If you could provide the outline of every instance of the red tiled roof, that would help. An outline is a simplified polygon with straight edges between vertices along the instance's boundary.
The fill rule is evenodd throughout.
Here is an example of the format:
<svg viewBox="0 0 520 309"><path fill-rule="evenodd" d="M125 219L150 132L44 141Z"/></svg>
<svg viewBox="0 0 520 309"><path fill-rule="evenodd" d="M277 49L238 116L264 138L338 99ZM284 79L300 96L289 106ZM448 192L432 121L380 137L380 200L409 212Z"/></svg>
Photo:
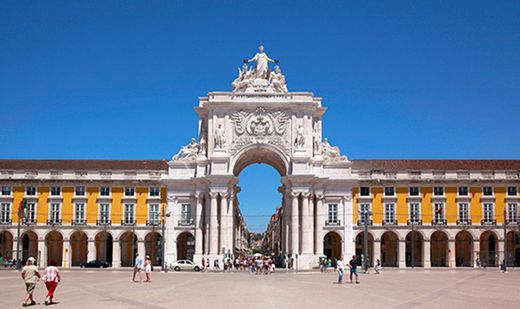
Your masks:
<svg viewBox="0 0 520 309"><path fill-rule="evenodd" d="M396 171L401 170L415 171L426 170L451 170L449 171L463 170L520 170L520 160L353 160L352 168L356 170L392 170Z"/></svg>
<svg viewBox="0 0 520 309"><path fill-rule="evenodd" d="M166 160L26 160L0 159L0 170L162 170L166 171L168 167Z"/></svg>

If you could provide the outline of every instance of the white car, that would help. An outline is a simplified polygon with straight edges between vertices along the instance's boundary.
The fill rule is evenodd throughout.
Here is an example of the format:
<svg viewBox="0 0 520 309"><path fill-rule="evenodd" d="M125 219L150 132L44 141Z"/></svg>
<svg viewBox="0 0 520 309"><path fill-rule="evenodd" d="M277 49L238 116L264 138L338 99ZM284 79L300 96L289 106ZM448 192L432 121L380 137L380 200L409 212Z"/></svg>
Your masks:
<svg viewBox="0 0 520 309"><path fill-rule="evenodd" d="M197 272L201 270L203 268L200 265L189 260L177 260L170 265L170 268L176 271L187 270L192 270Z"/></svg>

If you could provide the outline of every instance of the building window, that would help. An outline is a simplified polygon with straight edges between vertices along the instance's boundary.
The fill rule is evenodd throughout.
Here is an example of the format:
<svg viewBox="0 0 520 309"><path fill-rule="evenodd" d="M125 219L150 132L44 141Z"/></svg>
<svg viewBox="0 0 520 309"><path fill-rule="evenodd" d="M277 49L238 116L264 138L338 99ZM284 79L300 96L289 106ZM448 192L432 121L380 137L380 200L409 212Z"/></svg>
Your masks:
<svg viewBox="0 0 520 309"><path fill-rule="evenodd" d="M110 196L110 187L101 187L100 190L100 195L103 196Z"/></svg>
<svg viewBox="0 0 520 309"><path fill-rule="evenodd" d="M469 224L469 207L468 203L459 203L458 208L459 208L458 217L458 223L461 224Z"/></svg>
<svg viewBox="0 0 520 309"><path fill-rule="evenodd" d="M149 195L152 196L156 197L160 196L160 188L158 187L150 187L149 191Z"/></svg>
<svg viewBox="0 0 520 309"><path fill-rule="evenodd" d="M191 204L182 204L181 207L181 225L189 225L191 222Z"/></svg>
<svg viewBox="0 0 520 309"><path fill-rule="evenodd" d="M76 186L75 189L75 195L78 196L85 196L85 187L83 186Z"/></svg>
<svg viewBox="0 0 520 309"><path fill-rule="evenodd" d="M510 196L516 196L517 194L517 187L511 186L510 185L507 189L507 195Z"/></svg>
<svg viewBox="0 0 520 309"><path fill-rule="evenodd" d="M51 186L51 190L50 195L53 196L60 196L61 194L61 189L62 188L58 187L53 186L52 188Z"/></svg>
<svg viewBox="0 0 520 309"><path fill-rule="evenodd" d="M360 196L370 196L370 188L368 187L360 187Z"/></svg>
<svg viewBox="0 0 520 309"><path fill-rule="evenodd" d="M36 187L31 186L27 186L29 187L26 187L26 195L29 196L35 196L36 194Z"/></svg>
<svg viewBox="0 0 520 309"><path fill-rule="evenodd" d="M484 196L492 196L493 194L493 188L491 187L483 187L483 191L482 192Z"/></svg>
<svg viewBox="0 0 520 309"><path fill-rule="evenodd" d="M133 204L125 204L124 207L124 217L123 224L130 225L135 223L134 217L134 213L135 205Z"/></svg>
<svg viewBox="0 0 520 309"><path fill-rule="evenodd" d="M11 194L11 187L9 186L2 186L1 190L1 194L5 196L10 196Z"/></svg>
<svg viewBox="0 0 520 309"><path fill-rule="evenodd" d="M60 224L60 204L58 203L51 203L50 207L49 220L48 224Z"/></svg>
<svg viewBox="0 0 520 309"><path fill-rule="evenodd" d="M7 224L11 223L11 204L9 203L2 203L0 209L0 224Z"/></svg>
<svg viewBox="0 0 520 309"><path fill-rule="evenodd" d="M370 224L370 222L372 219L372 215L370 211L370 204L368 203L364 203L359 205L359 224L365 225L365 213L369 212L368 213L368 222L366 223Z"/></svg>
<svg viewBox="0 0 520 309"><path fill-rule="evenodd" d="M461 196L468 196L469 194L468 187L464 187L466 186L462 187L458 187L458 195Z"/></svg>
<svg viewBox="0 0 520 309"><path fill-rule="evenodd" d="M384 195L387 196L393 196L395 195L395 191L394 187L385 187L384 190Z"/></svg>
<svg viewBox="0 0 520 309"><path fill-rule="evenodd" d="M420 193L419 187L409 187L409 196L418 196L420 195L419 191Z"/></svg>
<svg viewBox="0 0 520 309"><path fill-rule="evenodd" d="M444 210L443 203L435 203L434 206L434 217L433 224L445 224Z"/></svg>
<svg viewBox="0 0 520 309"><path fill-rule="evenodd" d="M483 206L483 224L494 224L494 208L492 203L484 203Z"/></svg>
<svg viewBox="0 0 520 309"><path fill-rule="evenodd" d="M434 187L434 195L437 196L444 196L444 188L442 187Z"/></svg>
<svg viewBox="0 0 520 309"><path fill-rule="evenodd" d="M133 187L125 187L125 196L135 196L135 188Z"/></svg>
<svg viewBox="0 0 520 309"><path fill-rule="evenodd" d="M410 225L411 223L415 224L419 224L420 222L420 204L418 203L410 203L409 206L409 215Z"/></svg>
<svg viewBox="0 0 520 309"><path fill-rule="evenodd" d="M109 204L104 203L99 205L99 224L110 224L110 209Z"/></svg>
<svg viewBox="0 0 520 309"><path fill-rule="evenodd" d="M395 205L392 203L387 203L386 205L385 203L384 222L386 224L395 224Z"/></svg>
<svg viewBox="0 0 520 309"><path fill-rule="evenodd" d="M517 203L510 203L508 204L507 213L508 223L517 223L518 221Z"/></svg>
<svg viewBox="0 0 520 309"><path fill-rule="evenodd" d="M328 219L326 223L327 224L333 225L338 224L338 205L336 204L328 204Z"/></svg>
<svg viewBox="0 0 520 309"><path fill-rule="evenodd" d="M25 220L25 224L35 224L36 222L36 204L34 203L28 203L27 202L24 216Z"/></svg>
<svg viewBox="0 0 520 309"><path fill-rule="evenodd" d="M157 225L160 223L159 220L159 204L150 204L149 207L148 221L149 225Z"/></svg>

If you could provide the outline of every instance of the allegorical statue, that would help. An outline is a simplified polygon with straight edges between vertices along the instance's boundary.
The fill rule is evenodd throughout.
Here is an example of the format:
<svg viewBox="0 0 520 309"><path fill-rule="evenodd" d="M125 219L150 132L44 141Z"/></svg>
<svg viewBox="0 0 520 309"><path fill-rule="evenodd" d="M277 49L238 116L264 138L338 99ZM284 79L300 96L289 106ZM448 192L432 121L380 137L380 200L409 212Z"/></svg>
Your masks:
<svg viewBox="0 0 520 309"><path fill-rule="evenodd" d="M195 139L196 138L192 138L190 144L187 145L182 147L178 153L172 158L173 160L188 159L196 159L196 158L199 153L200 149L199 143L198 145Z"/></svg>
<svg viewBox="0 0 520 309"><path fill-rule="evenodd" d="M329 143L327 138L324 138L324 140L322 144L321 143L321 148L322 154L325 159L331 160L342 161L346 161L348 157L344 156L342 156L341 157L339 148L336 146L331 146Z"/></svg>
<svg viewBox="0 0 520 309"><path fill-rule="evenodd" d="M317 121L314 126L313 132L312 137L313 135L313 151L315 155L317 155L321 154L321 135L319 125Z"/></svg>
<svg viewBox="0 0 520 309"><path fill-rule="evenodd" d="M271 72L269 79L269 81L272 87L275 92L287 93L288 92L286 83L285 78L285 76L283 75L279 66L275 66L274 72Z"/></svg>
<svg viewBox="0 0 520 309"><path fill-rule="evenodd" d="M259 47L259 51L253 58L249 59L244 59L244 63L256 62L255 71L254 69L254 74L256 78L267 79L269 78L268 73L269 71L268 62L277 63L278 63L278 60L274 60L268 57L266 53L264 51L264 47L265 46L261 45Z"/></svg>
<svg viewBox="0 0 520 309"><path fill-rule="evenodd" d="M218 149L223 149L225 145L225 131L221 124L219 124L217 128L215 130L215 148Z"/></svg>
<svg viewBox="0 0 520 309"><path fill-rule="evenodd" d="M303 148L305 144L304 129L302 125L299 125L297 129L295 143L296 148L301 149Z"/></svg>
<svg viewBox="0 0 520 309"><path fill-rule="evenodd" d="M253 70L248 68L248 66L245 62L242 69L239 68L239 75L232 83L233 92L242 91L246 89L251 85L253 78L254 74Z"/></svg>

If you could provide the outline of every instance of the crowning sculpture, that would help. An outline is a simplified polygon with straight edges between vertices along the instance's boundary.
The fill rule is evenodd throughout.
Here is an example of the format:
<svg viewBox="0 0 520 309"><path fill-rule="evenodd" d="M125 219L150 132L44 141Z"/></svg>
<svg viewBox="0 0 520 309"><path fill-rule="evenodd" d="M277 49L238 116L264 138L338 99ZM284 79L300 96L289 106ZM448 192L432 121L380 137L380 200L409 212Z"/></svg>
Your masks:
<svg viewBox="0 0 520 309"><path fill-rule="evenodd" d="M273 73L270 69L268 63L278 63L278 60L274 60L268 57L264 50L264 46L259 46L259 51L252 59L244 59L244 64L241 70L239 67L239 76L232 82L233 92L244 92L248 93L255 92L270 92L287 93L287 87L285 77L282 73L280 67L276 66ZM256 62L255 68L249 68L247 64L251 62Z"/></svg>

